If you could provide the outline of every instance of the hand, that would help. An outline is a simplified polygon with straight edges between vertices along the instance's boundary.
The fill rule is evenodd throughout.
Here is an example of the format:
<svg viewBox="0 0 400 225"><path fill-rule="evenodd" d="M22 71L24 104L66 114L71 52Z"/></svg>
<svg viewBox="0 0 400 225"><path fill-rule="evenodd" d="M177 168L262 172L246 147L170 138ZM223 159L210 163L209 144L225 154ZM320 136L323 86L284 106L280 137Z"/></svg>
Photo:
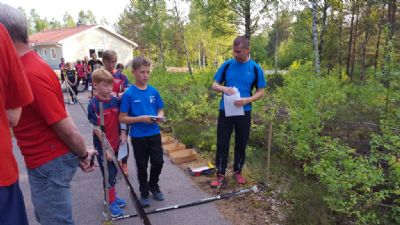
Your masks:
<svg viewBox="0 0 400 225"><path fill-rule="evenodd" d="M85 173L94 171L94 165L90 165L90 163L93 157L96 157L94 156L98 155L97 151L93 149L87 149L88 156L84 159L79 161L79 167L83 170L81 171L85 172Z"/></svg>
<svg viewBox="0 0 400 225"><path fill-rule="evenodd" d="M127 142L127 138L126 131L121 131L120 139L119 139L121 144L125 144Z"/></svg>
<svg viewBox="0 0 400 225"><path fill-rule="evenodd" d="M161 124L159 123L164 122L164 119L160 118L156 118L155 122L158 124Z"/></svg>
<svg viewBox="0 0 400 225"><path fill-rule="evenodd" d="M107 149L106 153L106 157L107 161L112 161L112 155L111 154Z"/></svg>
<svg viewBox="0 0 400 225"><path fill-rule="evenodd" d="M236 93L236 92L233 88L229 87L224 87L223 89L223 93L230 95L232 95Z"/></svg>
<svg viewBox="0 0 400 225"><path fill-rule="evenodd" d="M117 93L115 92L111 92L111 96L118 97Z"/></svg>
<svg viewBox="0 0 400 225"><path fill-rule="evenodd" d="M145 115L141 116L138 117L140 118L142 122L147 123L153 123L156 121L152 119L152 117Z"/></svg>
<svg viewBox="0 0 400 225"><path fill-rule="evenodd" d="M235 101L234 104L235 106L240 107L241 107L249 103L247 98L242 98L240 99Z"/></svg>

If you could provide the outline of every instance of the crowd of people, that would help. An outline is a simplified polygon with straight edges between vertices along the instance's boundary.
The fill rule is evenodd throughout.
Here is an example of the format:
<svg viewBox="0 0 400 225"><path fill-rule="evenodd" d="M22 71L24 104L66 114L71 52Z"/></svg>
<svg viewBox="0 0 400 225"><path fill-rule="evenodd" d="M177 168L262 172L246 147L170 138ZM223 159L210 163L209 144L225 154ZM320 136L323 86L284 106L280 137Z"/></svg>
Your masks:
<svg viewBox="0 0 400 225"><path fill-rule="evenodd" d="M10 128L12 128L26 165L36 220L42 225L65 224L73 224L70 183L79 166L83 172L92 172L95 168L91 161L96 157L103 176L103 182L108 185L109 209L112 217L124 215L125 200L117 196L116 187L117 166L111 160L110 152L106 151L106 158L103 157L104 146L102 146L102 130L114 153L118 155L121 146L127 145L128 136L133 147L139 184L140 202L143 207L151 206L150 193L156 201L164 201L164 193L160 190L159 179L164 164L161 140L160 125L164 120L164 103L158 90L149 84L151 63L147 58L135 57L132 61L130 69L135 79L132 85L123 71L124 66L118 62L117 51L107 49L102 56L102 60L97 59L96 54L91 54L91 60L85 57L74 64L61 59L59 67L61 72L61 82L68 86L74 103L78 102L78 84L82 81L86 90L93 86L91 98L87 108L89 122L93 125L93 141L94 149L88 149L81 134L67 112L59 79L55 73L29 46L27 21L24 15L16 8L0 3L0 72L0 94L5 97L0 99L0 140L5 144L0 150L0 224L29 224L26 214L24 201L18 182L18 167L12 151ZM217 169L216 179L211 182L211 187L216 188L224 184L229 150L230 136L235 131L234 165L233 163L234 178L238 184L245 184L246 180L241 174L245 159L245 151L250 132L251 116L251 103L263 97L266 84L262 68L249 57L250 47L249 40L243 36L238 36L233 42L233 59L226 61L215 74L212 89L223 94L220 105L217 129L217 152L215 158ZM231 95L240 93L240 99L234 101L234 105L243 108L245 114L234 116L225 115L224 96ZM100 102L104 108L104 127L100 130ZM120 163L124 173L128 173L127 161L128 155ZM109 179L105 182L104 173L105 160L107 163ZM252 88L257 89L252 95Z"/></svg>
<svg viewBox="0 0 400 225"><path fill-rule="evenodd" d="M76 95L78 97L79 88L81 92L88 91L91 87L91 80L92 72L99 67L103 66L103 62L97 58L96 52L91 54L91 59L89 60L87 56L84 56L83 60L79 59L74 63L72 62L66 62L64 58L61 58L61 61L59 65L60 75L61 80L62 84L67 91L69 91L72 105L77 103Z"/></svg>

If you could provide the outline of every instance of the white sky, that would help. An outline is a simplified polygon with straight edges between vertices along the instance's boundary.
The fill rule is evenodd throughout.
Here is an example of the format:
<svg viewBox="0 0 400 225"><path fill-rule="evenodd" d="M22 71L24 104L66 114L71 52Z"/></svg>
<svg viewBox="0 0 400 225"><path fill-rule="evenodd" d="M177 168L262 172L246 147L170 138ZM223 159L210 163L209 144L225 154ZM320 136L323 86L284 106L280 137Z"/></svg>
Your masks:
<svg viewBox="0 0 400 225"><path fill-rule="evenodd" d="M100 20L104 17L112 25L116 22L126 6L129 4L130 0L0 0L0 2L7 4L14 7L23 7L28 15L31 9L34 8L36 11L42 18L45 17L50 21L52 17L62 22L63 16L66 11L73 17L76 22L78 14L81 9L86 12L89 8L93 12L95 16L98 23L100 23Z"/></svg>

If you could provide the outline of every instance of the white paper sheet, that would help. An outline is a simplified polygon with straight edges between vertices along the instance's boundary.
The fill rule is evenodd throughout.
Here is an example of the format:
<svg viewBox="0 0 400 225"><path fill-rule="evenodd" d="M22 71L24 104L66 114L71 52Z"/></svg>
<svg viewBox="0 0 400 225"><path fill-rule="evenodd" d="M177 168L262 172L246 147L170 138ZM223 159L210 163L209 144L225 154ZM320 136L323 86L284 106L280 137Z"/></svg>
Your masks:
<svg viewBox="0 0 400 225"><path fill-rule="evenodd" d="M118 161L120 161L125 157L126 157L128 153L127 144L128 143L123 143L125 144L120 144L119 150L118 153Z"/></svg>
<svg viewBox="0 0 400 225"><path fill-rule="evenodd" d="M239 107L235 106L234 103L236 100L240 100L241 99L240 94L237 88L235 87L232 88L237 92L235 94L231 95L223 94L224 99L225 117L244 115L244 111L243 106Z"/></svg>

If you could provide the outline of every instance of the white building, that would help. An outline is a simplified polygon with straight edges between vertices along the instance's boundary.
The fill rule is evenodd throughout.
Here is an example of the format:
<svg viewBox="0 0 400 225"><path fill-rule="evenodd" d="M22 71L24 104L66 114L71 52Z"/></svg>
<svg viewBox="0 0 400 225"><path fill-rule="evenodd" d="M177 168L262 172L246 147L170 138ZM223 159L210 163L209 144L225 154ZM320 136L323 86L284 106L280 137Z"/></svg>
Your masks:
<svg viewBox="0 0 400 225"><path fill-rule="evenodd" d="M29 37L29 41L34 50L54 69L57 69L61 58L65 58L65 62L76 62L76 60L81 59L81 60L86 56L90 57L91 53L96 53L99 59L101 59L103 51L110 49L115 50L118 55L118 62L125 64L131 59L133 58L133 48L137 47L137 44L118 34L105 26L97 25L80 25L76 27L45 31L33 34Z"/></svg>

